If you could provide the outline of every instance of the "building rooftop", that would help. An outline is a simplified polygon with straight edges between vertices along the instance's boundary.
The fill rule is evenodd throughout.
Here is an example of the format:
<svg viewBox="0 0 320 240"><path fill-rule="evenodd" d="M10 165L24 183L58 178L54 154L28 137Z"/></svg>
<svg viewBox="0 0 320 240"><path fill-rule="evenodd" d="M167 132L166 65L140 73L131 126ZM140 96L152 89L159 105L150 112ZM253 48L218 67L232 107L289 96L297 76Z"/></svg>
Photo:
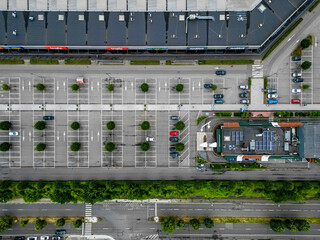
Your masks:
<svg viewBox="0 0 320 240"><path fill-rule="evenodd" d="M305 124L299 128L298 132L299 136L300 145L299 146L299 152L301 157L304 158L320 158L320 124L313 124L309 123L311 124Z"/></svg>

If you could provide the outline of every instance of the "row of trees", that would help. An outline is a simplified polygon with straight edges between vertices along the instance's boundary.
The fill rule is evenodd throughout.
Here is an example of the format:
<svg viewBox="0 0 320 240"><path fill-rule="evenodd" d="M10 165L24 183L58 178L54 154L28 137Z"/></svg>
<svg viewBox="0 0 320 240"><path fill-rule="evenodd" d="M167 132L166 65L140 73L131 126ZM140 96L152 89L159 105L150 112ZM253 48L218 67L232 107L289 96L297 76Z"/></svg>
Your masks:
<svg viewBox="0 0 320 240"><path fill-rule="evenodd" d="M284 232L286 228L287 229L290 231L294 232L297 231L302 232L306 232L310 230L310 225L308 221L304 219L288 219L284 220L278 219L271 219L270 224L270 228L275 232Z"/></svg>
<svg viewBox="0 0 320 240"><path fill-rule="evenodd" d="M177 229L177 227L181 229L184 229L186 224L184 220L182 219L178 219L175 217L165 217L161 224L162 228L162 231L165 232L171 233ZM214 227L214 223L212 219L209 217L204 217L201 224L201 222L199 218L194 218L189 221L190 226L195 230L198 230L200 227L202 223L205 225L205 227L210 229L210 228Z"/></svg>
<svg viewBox="0 0 320 240"><path fill-rule="evenodd" d="M142 83L140 86L141 91L146 92L150 91L149 90L149 85L146 83ZM179 85L178 83L175 87L175 90L178 92L182 92L184 88L184 85L179 83Z"/></svg>

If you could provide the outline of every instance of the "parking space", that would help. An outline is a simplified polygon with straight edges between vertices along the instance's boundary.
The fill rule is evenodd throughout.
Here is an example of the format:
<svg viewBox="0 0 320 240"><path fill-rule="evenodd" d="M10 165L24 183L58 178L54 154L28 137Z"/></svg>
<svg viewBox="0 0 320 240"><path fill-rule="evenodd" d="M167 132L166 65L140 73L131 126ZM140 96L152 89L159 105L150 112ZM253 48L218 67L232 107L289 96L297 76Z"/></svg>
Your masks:
<svg viewBox="0 0 320 240"><path fill-rule="evenodd" d="M67 167L72 168L78 167L80 168L89 167L89 158L88 153L89 149L88 145L89 139L89 133L88 128L89 122L88 111L68 111L68 130L67 132L68 146ZM81 149L78 151L71 151L70 147L73 142L79 142L81 145ZM74 130L69 126L74 122L80 122L80 127L78 130Z"/></svg>
<svg viewBox="0 0 320 240"><path fill-rule="evenodd" d="M92 104L98 104L102 103L102 93L101 82L102 82L100 78L96 77L90 77L90 81L88 82L89 88L89 103Z"/></svg>
<svg viewBox="0 0 320 240"><path fill-rule="evenodd" d="M35 78L33 80L33 84L34 88L37 84L42 84L45 86L45 90L44 91L40 91L35 88L33 92L33 103L36 104L54 104L55 102L55 79Z"/></svg>
<svg viewBox="0 0 320 240"><path fill-rule="evenodd" d="M44 130L38 130L33 127L33 136L32 134L33 142L33 167L36 168L42 168L40 167L46 168L55 167L55 120L45 120L46 126ZM49 111L45 112L43 111L33 111L33 125L39 121L43 121L43 116L54 116L54 111ZM45 143L45 151L37 151L36 146L40 143Z"/></svg>
<svg viewBox="0 0 320 240"><path fill-rule="evenodd" d="M89 100L89 86L88 82L90 82L90 79L86 79L85 82L85 83L80 84L76 83L75 79L74 78L70 79L68 77L67 82L68 82L67 87L67 100L68 104L87 104ZM73 85L75 84L79 85L80 89L77 91L73 91L72 89L72 85Z"/></svg>
<svg viewBox="0 0 320 240"><path fill-rule="evenodd" d="M204 87L203 88L202 78L191 78L191 82L190 97L190 102L192 102L194 104L202 104L203 100L203 96L202 92Z"/></svg>
<svg viewBox="0 0 320 240"><path fill-rule="evenodd" d="M19 104L20 102L20 78L0 78L0 104ZM8 84L10 88L10 91L6 91L1 89L2 84Z"/></svg>
<svg viewBox="0 0 320 240"><path fill-rule="evenodd" d="M115 78L111 77L109 78L101 79L101 103L104 104L122 104L123 102L123 80L119 78ZM113 91L109 91L108 89L108 85L113 85L114 88Z"/></svg>
<svg viewBox="0 0 320 240"><path fill-rule="evenodd" d="M313 102L313 65L311 65L311 66L309 69L305 70L302 71L302 77L304 80L303 84L309 85L310 86L309 89L303 90L302 93L301 99L303 104L312 104ZM302 62L307 61L311 61L309 62L313 63L313 46L308 47L310 48L304 49L302 51Z"/></svg>
<svg viewBox="0 0 320 240"><path fill-rule="evenodd" d="M184 104L189 104L190 102L190 79L184 79L179 77L179 78L170 79L169 90L169 99L170 99L169 103L172 104L179 104L177 105ZM183 84L184 88L183 87L183 91L179 92L176 91L176 86L179 84Z"/></svg>
<svg viewBox="0 0 320 240"><path fill-rule="evenodd" d="M101 167L112 167L123 168L123 111L101 111L101 129L102 137L101 144L102 142L101 151ZM105 150L105 144L112 141L115 145L115 150L109 152ZM109 121L113 121L115 124L115 129L109 131L106 126Z"/></svg>
<svg viewBox="0 0 320 240"><path fill-rule="evenodd" d="M250 90L243 90L238 87L241 85L248 85L248 79L240 78L241 79L237 79L237 85L234 84L232 87L231 84L232 80L231 79L227 79L226 82L228 82L228 87L225 88L228 89L227 93L228 97L230 100L231 101L227 103L237 104L240 104L240 100L243 99L249 99L247 98L240 98L239 94L240 95L242 93L248 93L250 97ZM238 94L237 95L237 97L234 96L234 93Z"/></svg>
<svg viewBox="0 0 320 240"><path fill-rule="evenodd" d="M157 95L157 91L156 90L157 83L156 79L147 79L137 78L139 79L135 79L136 92L135 103L138 104L156 104ZM140 86L144 83L148 84L149 88L147 92L143 92Z"/></svg>
<svg viewBox="0 0 320 240"><path fill-rule="evenodd" d="M169 88L168 79L166 78L158 78L157 81L157 103L160 104L168 104L169 102Z"/></svg>
<svg viewBox="0 0 320 240"><path fill-rule="evenodd" d="M135 167L138 168L144 167L143 168L157 167L157 150L155 141L157 141L157 135L156 137L157 129L156 130L157 122L157 111L136 111L135 116L136 116L135 133L135 140L136 144L135 149ZM147 151L142 151L141 144L145 142L147 137L154 138L154 141L149 141L150 149ZM147 130L141 130L141 123L147 120L150 124L150 128Z"/></svg>

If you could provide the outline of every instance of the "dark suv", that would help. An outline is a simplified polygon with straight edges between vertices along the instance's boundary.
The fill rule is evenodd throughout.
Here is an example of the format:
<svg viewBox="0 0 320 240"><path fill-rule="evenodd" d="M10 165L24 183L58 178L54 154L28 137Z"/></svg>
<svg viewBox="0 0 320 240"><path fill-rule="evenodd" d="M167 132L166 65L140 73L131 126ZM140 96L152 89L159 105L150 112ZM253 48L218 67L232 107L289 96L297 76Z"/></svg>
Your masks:
<svg viewBox="0 0 320 240"><path fill-rule="evenodd" d="M241 98L248 98L249 94L246 92L242 93L240 93L239 96Z"/></svg>
<svg viewBox="0 0 320 240"><path fill-rule="evenodd" d="M204 84L204 88L212 88L213 86L214 85L210 83L208 84Z"/></svg>
<svg viewBox="0 0 320 240"><path fill-rule="evenodd" d="M57 235L62 235L67 234L66 230L62 229L58 230L56 230L55 233Z"/></svg>
<svg viewBox="0 0 320 240"><path fill-rule="evenodd" d="M224 98L224 95L222 94L214 94L213 97L215 99L220 99Z"/></svg>
<svg viewBox="0 0 320 240"><path fill-rule="evenodd" d="M216 75L226 75L226 71L224 70L217 70L216 73Z"/></svg>
<svg viewBox="0 0 320 240"><path fill-rule="evenodd" d="M293 82L298 83L299 82L303 82L305 80L302 78L295 78L294 77Z"/></svg>
<svg viewBox="0 0 320 240"><path fill-rule="evenodd" d="M54 116L43 116L43 120L54 120Z"/></svg>

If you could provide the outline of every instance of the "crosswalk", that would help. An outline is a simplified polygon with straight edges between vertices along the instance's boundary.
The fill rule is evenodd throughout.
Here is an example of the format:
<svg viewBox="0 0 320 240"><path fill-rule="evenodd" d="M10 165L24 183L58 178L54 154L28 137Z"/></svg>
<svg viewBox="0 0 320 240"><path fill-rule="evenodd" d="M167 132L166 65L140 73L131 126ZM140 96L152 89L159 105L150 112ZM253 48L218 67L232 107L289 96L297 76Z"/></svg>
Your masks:
<svg viewBox="0 0 320 240"><path fill-rule="evenodd" d="M85 227L84 235L87 236L93 235L92 234L92 223L86 221L85 224L84 229ZM86 204L85 207L85 218L93 217L92 216L92 205L90 204Z"/></svg>
<svg viewBox="0 0 320 240"><path fill-rule="evenodd" d="M252 77L255 78L263 78L263 65L252 65Z"/></svg>
<svg viewBox="0 0 320 240"><path fill-rule="evenodd" d="M159 235L157 234L151 234L153 235L149 235L141 239L144 239L142 240L147 239L159 239Z"/></svg>

